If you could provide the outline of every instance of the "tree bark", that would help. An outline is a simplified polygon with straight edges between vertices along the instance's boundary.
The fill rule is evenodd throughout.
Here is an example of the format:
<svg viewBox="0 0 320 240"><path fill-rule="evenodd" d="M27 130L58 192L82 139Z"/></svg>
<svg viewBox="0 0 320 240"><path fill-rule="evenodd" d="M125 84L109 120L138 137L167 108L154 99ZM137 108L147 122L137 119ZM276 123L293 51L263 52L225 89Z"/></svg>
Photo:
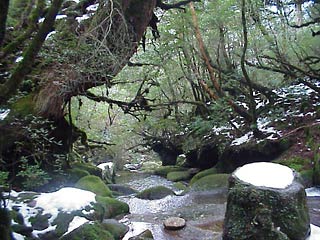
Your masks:
<svg viewBox="0 0 320 240"><path fill-rule="evenodd" d="M8 13L9 5L9 0L1 0L0 3L0 47L1 47L5 36L6 28L6 22Z"/></svg>
<svg viewBox="0 0 320 240"><path fill-rule="evenodd" d="M50 8L49 9L44 21L40 27L38 32L32 40L29 46L25 51L23 55L23 59L14 70L10 78L2 85L0 85L0 102L5 101L11 97L17 91L17 87L23 80L27 74L31 72L33 64L46 38L47 34L51 31L55 21L55 18L59 11L63 0L54 0Z"/></svg>

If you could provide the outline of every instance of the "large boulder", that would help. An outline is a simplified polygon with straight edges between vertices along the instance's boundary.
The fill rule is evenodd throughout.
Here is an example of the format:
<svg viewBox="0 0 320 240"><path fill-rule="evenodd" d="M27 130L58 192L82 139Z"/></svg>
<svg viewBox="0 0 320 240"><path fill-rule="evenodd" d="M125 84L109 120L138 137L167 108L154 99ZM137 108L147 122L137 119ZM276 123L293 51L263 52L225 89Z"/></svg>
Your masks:
<svg viewBox="0 0 320 240"><path fill-rule="evenodd" d="M150 200L154 200L163 198L169 195L175 195L175 193L170 189L166 187L162 186L156 186L144 190L136 195L137 198Z"/></svg>
<svg viewBox="0 0 320 240"><path fill-rule="evenodd" d="M250 239L269 240L283 240L287 239L294 240L304 240L310 234L310 223L304 188L298 175L288 167L273 163L260 162L246 165L237 169L232 175L229 180L229 189L226 214L225 215L223 238L225 240L246 240Z"/></svg>
<svg viewBox="0 0 320 240"><path fill-rule="evenodd" d="M98 195L105 197L112 197L112 192L102 180L102 179L96 176L90 175L89 175L80 179L74 186L80 189L90 191Z"/></svg>

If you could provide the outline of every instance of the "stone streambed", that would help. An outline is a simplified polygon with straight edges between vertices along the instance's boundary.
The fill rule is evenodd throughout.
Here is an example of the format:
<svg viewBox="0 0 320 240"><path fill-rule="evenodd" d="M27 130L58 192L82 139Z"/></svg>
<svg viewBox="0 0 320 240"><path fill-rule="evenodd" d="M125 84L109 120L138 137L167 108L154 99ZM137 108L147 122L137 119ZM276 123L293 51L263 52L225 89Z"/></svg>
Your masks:
<svg viewBox="0 0 320 240"><path fill-rule="evenodd" d="M125 184L138 191L144 190L148 188L161 185L170 188L178 194L176 195L171 195L161 199L155 200L149 200L139 199L131 195L119 197L119 200L123 201L129 204L130 208L130 214L126 215L121 221L130 227L129 231L122 240L127 240L137 235L146 230L150 230L155 240L176 240L180 239L191 240L196 240L200 239L204 240L221 239L223 221L226 208L227 188L221 188L209 191L191 191L183 195L178 195L182 192L174 187L174 183L162 177L153 175L136 172L132 174L121 174L116 178L116 182L120 184ZM320 190L315 188L308 192L308 201L311 223L320 227ZM164 229L163 225L163 221L171 216L182 217L187 221L186 227L180 230L172 231ZM311 237L310 240L314 240L318 238Z"/></svg>

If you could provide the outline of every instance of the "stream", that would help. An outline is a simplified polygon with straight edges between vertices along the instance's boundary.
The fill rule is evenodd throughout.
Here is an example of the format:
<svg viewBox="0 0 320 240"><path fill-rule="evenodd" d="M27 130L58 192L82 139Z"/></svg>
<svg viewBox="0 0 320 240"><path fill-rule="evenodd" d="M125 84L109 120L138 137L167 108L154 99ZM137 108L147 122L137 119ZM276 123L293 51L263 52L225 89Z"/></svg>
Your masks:
<svg viewBox="0 0 320 240"><path fill-rule="evenodd" d="M120 172L116 179L117 183L127 185L136 190L141 191L148 188L161 185L170 188L178 195L174 196L168 196L162 199L156 200L145 200L136 198L132 195L119 197L119 199L129 204L130 208L130 214L125 216L121 221L130 227L130 231L125 236L122 240L127 240L139 234L148 229L152 232L155 240L176 240L180 239L189 240L216 240L221 239L223 221L226 208L227 189L219 189L212 191L206 191L198 192L192 191L180 196L181 191L174 187L174 183L162 177L143 173L136 172L129 174L125 172ZM317 193L316 196L309 196L308 201L311 223L320 227L320 197ZM181 217L187 221L186 227L177 231L173 231L165 230L163 226L163 221L167 218L172 216Z"/></svg>

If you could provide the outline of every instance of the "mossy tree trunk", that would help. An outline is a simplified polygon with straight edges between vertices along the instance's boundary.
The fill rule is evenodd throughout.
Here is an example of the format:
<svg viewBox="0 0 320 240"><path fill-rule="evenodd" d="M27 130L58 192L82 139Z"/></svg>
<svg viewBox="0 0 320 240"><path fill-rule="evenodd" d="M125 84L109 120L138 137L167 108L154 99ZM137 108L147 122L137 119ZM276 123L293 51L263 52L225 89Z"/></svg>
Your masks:
<svg viewBox="0 0 320 240"><path fill-rule="evenodd" d="M45 19L34 38L32 40L29 46L23 54L23 59L14 70L10 78L2 85L0 85L0 102L9 99L12 95L16 93L17 87L23 80L27 74L31 72L34 62L48 34L52 30L55 20L55 18L59 11L62 4L63 0L54 0L51 5L46 15Z"/></svg>
<svg viewBox="0 0 320 240"><path fill-rule="evenodd" d="M6 22L8 13L9 5L9 0L1 0L0 3L0 48L2 44L5 36L6 28Z"/></svg>

